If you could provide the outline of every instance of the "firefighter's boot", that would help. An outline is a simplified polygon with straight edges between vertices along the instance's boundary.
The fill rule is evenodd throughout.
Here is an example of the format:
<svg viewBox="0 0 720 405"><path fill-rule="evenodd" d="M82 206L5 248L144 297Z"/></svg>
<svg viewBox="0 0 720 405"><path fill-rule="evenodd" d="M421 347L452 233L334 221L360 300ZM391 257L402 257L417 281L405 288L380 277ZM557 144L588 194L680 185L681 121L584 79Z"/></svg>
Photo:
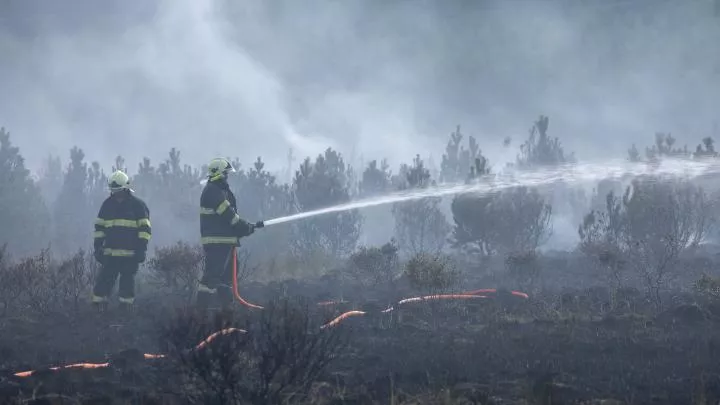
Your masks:
<svg viewBox="0 0 720 405"><path fill-rule="evenodd" d="M218 303L216 304L217 309L224 311L232 309L234 303L234 299L233 295L232 286L226 285L222 285L218 287L217 292Z"/></svg>
<svg viewBox="0 0 720 405"><path fill-rule="evenodd" d="M92 305L94 310L98 312L103 313L107 311L108 307L108 303L105 301L101 302L93 302Z"/></svg>
<svg viewBox="0 0 720 405"><path fill-rule="evenodd" d="M91 302L94 309L98 312L106 312L108 308L108 298L105 296L101 296L93 294L91 298Z"/></svg>
<svg viewBox="0 0 720 405"><path fill-rule="evenodd" d="M197 309L202 310L208 310L214 300L215 294L211 292L199 290L196 296L196 305Z"/></svg>
<svg viewBox="0 0 720 405"><path fill-rule="evenodd" d="M120 313L129 315L133 313L134 311L134 305L131 303L120 302L118 308Z"/></svg>

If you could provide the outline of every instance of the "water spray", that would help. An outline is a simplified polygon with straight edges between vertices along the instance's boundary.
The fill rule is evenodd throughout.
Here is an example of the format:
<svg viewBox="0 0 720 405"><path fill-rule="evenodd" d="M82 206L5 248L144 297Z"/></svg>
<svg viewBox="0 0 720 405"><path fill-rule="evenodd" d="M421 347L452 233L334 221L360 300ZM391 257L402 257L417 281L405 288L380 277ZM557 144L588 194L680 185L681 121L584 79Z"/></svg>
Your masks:
<svg viewBox="0 0 720 405"><path fill-rule="evenodd" d="M482 178L480 182L465 184L444 185L417 190L404 191L377 197L362 199L329 207L261 221L263 226L275 225L326 214L427 198L462 194L485 195L515 187L534 187L559 183L573 184L598 181L605 179L624 179L650 175L655 176L683 176L690 178L720 173L720 164L710 161L696 161L672 159L667 159L654 163L641 163L615 160L598 163L580 163L560 165L552 168L529 171L520 171L507 175Z"/></svg>

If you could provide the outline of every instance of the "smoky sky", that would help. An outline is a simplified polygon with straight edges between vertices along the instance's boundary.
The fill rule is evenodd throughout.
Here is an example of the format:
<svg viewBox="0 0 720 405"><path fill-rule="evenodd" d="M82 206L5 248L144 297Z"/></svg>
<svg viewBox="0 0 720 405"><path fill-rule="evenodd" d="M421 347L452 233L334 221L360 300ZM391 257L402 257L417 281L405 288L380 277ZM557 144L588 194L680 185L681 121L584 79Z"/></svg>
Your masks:
<svg viewBox="0 0 720 405"><path fill-rule="evenodd" d="M329 145L340 150L354 162L386 157L394 164L409 161L418 152L439 162L448 135L459 123L466 134L476 136L492 164L512 159L533 121L541 114L550 116L550 131L581 159L623 156L633 142L641 146L652 142L655 131L669 131L692 149L703 137L713 135L713 126L720 118L720 16L711 0L504 0L500 1L424 0L236 0L99 1L87 0L0 0L0 125L7 127L34 169L49 152L67 157L69 147L77 144L109 170L115 155L124 155L132 169L143 156L162 159L171 147L180 148L187 163L200 164L215 156L239 157L246 164L261 155L273 170L282 170L290 146L299 157L316 154ZM503 148L502 140L508 136L513 138L512 148Z"/></svg>

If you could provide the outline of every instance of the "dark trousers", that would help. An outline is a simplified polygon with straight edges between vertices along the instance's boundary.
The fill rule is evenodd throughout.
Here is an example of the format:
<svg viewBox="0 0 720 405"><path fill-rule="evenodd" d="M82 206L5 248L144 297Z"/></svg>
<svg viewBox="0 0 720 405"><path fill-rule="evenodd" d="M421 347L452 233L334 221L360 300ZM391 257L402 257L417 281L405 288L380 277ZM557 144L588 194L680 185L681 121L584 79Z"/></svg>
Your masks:
<svg viewBox="0 0 720 405"><path fill-rule="evenodd" d="M200 281L200 288L198 292L199 305L205 305L205 300L209 299L208 295L216 295L219 300L221 305L225 306L231 304L233 300L232 283L233 261L233 250L236 245L216 244L203 245L205 257L205 265L203 275ZM214 290L214 293L209 292L208 290Z"/></svg>
<svg viewBox="0 0 720 405"><path fill-rule="evenodd" d="M100 298L107 298L111 294L118 276L120 277L118 295L121 300L128 301L133 301L135 294L135 277L140 266L134 258L120 257L106 257L105 260L97 277L93 291L93 295Z"/></svg>

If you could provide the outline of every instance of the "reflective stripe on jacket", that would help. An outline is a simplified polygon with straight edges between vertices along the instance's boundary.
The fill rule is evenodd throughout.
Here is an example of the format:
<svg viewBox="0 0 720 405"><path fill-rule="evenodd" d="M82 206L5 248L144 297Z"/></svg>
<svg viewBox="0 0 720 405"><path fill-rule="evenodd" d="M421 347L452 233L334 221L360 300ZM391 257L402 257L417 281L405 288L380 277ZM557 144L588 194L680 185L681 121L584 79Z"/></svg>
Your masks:
<svg viewBox="0 0 720 405"><path fill-rule="evenodd" d="M236 205L236 200L234 195L225 181L222 180L218 181L209 181L205 186L202 193L200 201L200 216L201 242L203 245L214 244L237 244L240 237L249 235L251 225L247 222L241 219L237 212Z"/></svg>
<svg viewBox="0 0 720 405"><path fill-rule="evenodd" d="M122 202L114 196L108 197L102 204L95 223L94 246L96 250L101 250L105 256L122 257L132 257L139 251L145 252L152 233L148 207L142 200L127 192Z"/></svg>

